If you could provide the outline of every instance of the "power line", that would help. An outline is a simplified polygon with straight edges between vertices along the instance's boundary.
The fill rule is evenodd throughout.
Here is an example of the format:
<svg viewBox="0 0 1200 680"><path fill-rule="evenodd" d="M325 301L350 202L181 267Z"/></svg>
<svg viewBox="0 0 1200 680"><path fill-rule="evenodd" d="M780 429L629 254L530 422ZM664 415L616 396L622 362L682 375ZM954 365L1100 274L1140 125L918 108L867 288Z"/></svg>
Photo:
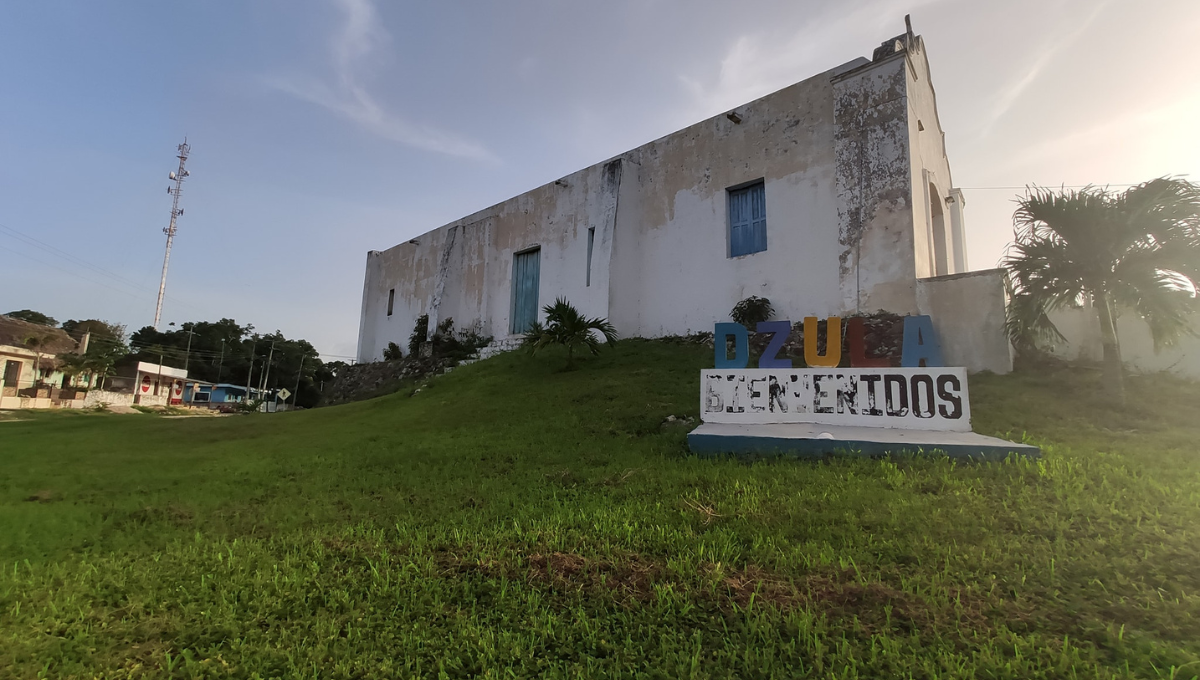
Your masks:
<svg viewBox="0 0 1200 680"><path fill-rule="evenodd" d="M4 224L0 224L0 230L10 232L6 235L65 259L69 260L76 264L93 270L98 273L109 277L117 281L135 288L143 288L145 284L140 284L113 272L102 268L86 260L74 256L58 248L10 227Z"/></svg>
<svg viewBox="0 0 1200 680"><path fill-rule="evenodd" d="M136 292L114 287L110 284L90 278L77 271L56 265L4 246L0 247L26 259L52 268L85 281L106 287L130 296L142 298L149 295L150 288L95 265L6 225L0 223L0 235L8 236L27 245L37 248L57 257L67 260L73 264L90 269L111 279L115 283L133 288ZM209 311L195 305L173 297L168 298L174 302L204 313Z"/></svg>
<svg viewBox="0 0 1200 680"><path fill-rule="evenodd" d="M75 276L83 280L93 284L102 286L121 293L135 297L141 297L139 294L126 290L118 288L104 282L92 279L72 270L38 259L16 250L0 245L0 249L6 250L24 258L52 268L67 274Z"/></svg>
<svg viewBox="0 0 1200 680"><path fill-rule="evenodd" d="M1018 186L973 187L955 187L961 190L965 191L969 190L973 191L990 190L1024 190L1032 188L1046 188L1079 189L1093 187L1128 187L1139 186L1136 184L1110 184L1064 185L1046 186L1032 183L1028 185Z"/></svg>

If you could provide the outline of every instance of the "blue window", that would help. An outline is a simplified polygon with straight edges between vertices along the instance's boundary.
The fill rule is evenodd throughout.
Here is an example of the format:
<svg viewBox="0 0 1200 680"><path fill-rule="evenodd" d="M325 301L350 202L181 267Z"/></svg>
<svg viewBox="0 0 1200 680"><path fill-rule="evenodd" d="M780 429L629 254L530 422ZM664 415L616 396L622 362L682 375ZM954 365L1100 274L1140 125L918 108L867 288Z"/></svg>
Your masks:
<svg viewBox="0 0 1200 680"><path fill-rule="evenodd" d="M736 257L767 250L765 194L764 183L760 181L751 185L728 191L729 217L729 257Z"/></svg>

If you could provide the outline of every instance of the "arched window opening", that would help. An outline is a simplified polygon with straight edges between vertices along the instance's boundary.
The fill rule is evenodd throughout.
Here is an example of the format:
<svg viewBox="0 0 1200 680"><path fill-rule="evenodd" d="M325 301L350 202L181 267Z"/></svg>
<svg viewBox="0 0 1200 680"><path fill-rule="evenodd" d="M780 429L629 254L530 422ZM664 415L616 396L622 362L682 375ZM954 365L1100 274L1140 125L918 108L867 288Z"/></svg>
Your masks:
<svg viewBox="0 0 1200 680"><path fill-rule="evenodd" d="M949 254L945 215L942 197L936 186L930 183L929 188L931 225L932 229L933 242L934 276L940 276L950 273L949 260Z"/></svg>

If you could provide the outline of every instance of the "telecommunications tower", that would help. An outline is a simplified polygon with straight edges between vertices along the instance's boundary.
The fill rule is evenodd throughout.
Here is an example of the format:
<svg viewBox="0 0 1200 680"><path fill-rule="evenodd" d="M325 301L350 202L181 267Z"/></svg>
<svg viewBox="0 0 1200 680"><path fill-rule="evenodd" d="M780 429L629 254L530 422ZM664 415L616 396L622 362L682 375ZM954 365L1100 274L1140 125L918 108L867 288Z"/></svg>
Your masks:
<svg viewBox="0 0 1200 680"><path fill-rule="evenodd" d="M160 321L169 261L173 239L176 232L176 219L184 213L183 209L179 207L179 203L183 181L190 174L185 168L190 148L185 137L185 142L177 146L179 162L178 170L169 174L169 179L174 181L174 187L168 187L167 192L173 196L173 201L169 226L163 230L167 237L162 274L158 294L153 326L156 331Z"/></svg>

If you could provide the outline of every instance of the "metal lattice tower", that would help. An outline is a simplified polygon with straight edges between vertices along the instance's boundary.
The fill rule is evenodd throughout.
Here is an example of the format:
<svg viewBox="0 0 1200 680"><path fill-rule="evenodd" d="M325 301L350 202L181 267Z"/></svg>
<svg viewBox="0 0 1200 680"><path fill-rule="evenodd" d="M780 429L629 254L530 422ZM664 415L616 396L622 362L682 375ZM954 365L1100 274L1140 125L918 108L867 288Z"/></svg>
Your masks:
<svg viewBox="0 0 1200 680"><path fill-rule="evenodd" d="M179 207L179 203L183 181L190 173L184 168L190 151L190 147L185 137L185 142L177 146L179 162L178 170L169 174L169 178L174 181L174 186L167 189L168 193L173 195L173 201L169 226L162 230L167 237L164 261L158 294L153 326L156 331L159 325L161 315L171 249L176 229L177 218L183 214L183 209Z"/></svg>

